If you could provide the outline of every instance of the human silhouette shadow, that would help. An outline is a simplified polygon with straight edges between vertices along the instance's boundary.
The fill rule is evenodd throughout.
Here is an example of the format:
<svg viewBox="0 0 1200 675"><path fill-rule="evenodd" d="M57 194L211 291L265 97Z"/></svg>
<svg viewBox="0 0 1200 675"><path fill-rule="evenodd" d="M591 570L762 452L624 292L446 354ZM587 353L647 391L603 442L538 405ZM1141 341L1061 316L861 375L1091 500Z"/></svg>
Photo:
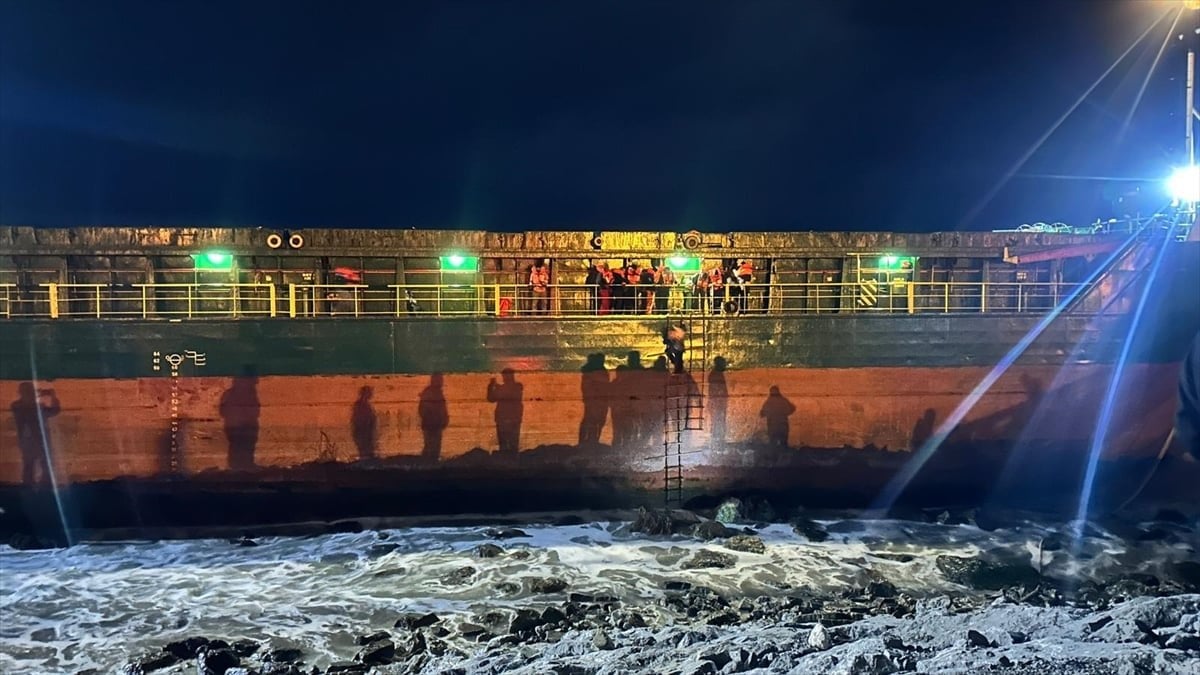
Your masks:
<svg viewBox="0 0 1200 675"><path fill-rule="evenodd" d="M617 366L612 386L611 407L613 430L613 444L614 448L629 449L638 446L642 440L642 407L646 405L646 393L643 387L646 368L642 365L640 352L632 351L628 353L626 363Z"/></svg>
<svg viewBox="0 0 1200 675"><path fill-rule="evenodd" d="M360 388L358 399L352 406L351 419L351 426L352 436L357 449L360 460L370 460L375 458L377 451L377 417L371 401L374 392L372 386L364 386Z"/></svg>
<svg viewBox="0 0 1200 675"><path fill-rule="evenodd" d="M726 440L726 436L728 404L728 389L725 375L728 365L727 361L723 356L719 356L714 359L713 367L708 376L707 398L707 410L709 418L710 432L710 441L714 449L720 449L724 447Z"/></svg>
<svg viewBox="0 0 1200 675"><path fill-rule="evenodd" d="M584 409L579 428L579 438L578 443L580 447L593 447L599 444L601 435L609 413L610 375L605 364L605 355L601 353L588 354L587 360L581 368L581 391Z"/></svg>
<svg viewBox="0 0 1200 675"><path fill-rule="evenodd" d="M790 427L788 418L796 411L795 406L785 397L781 393L778 386L771 386L768 397L760 411L760 416L766 419L768 447L787 449Z"/></svg>
<svg viewBox="0 0 1200 675"><path fill-rule="evenodd" d="M10 404L10 409L15 423L17 442L22 461L22 483L31 486L49 482L50 477L49 460L52 450L46 421L60 413L61 405L53 389L37 390L33 382L22 382L18 384L18 398Z"/></svg>
<svg viewBox="0 0 1200 675"><path fill-rule="evenodd" d="M418 414L423 435L423 443L422 457L428 460L436 461L440 458L443 434L449 423L448 409L443 389L444 377L442 373L432 373L429 385L419 394Z"/></svg>
<svg viewBox="0 0 1200 675"><path fill-rule="evenodd" d="M219 412L224 422L224 430L228 445L228 469L233 470L251 470L255 468L255 453L259 435L259 419L261 407L257 392L258 378L256 370L253 366L244 366L241 375L234 377L231 387L224 392L220 400Z"/></svg>
<svg viewBox="0 0 1200 675"><path fill-rule="evenodd" d="M487 400L496 404L494 418L499 445L499 453L507 455L516 455L520 450L520 434L523 417L523 384L515 380L515 374L512 369L508 368L501 371L501 382L497 383L494 377L489 381L487 389Z"/></svg>
<svg viewBox="0 0 1200 675"><path fill-rule="evenodd" d="M926 442L932 437L935 428L936 412L934 409L930 408L925 410L922 416L915 424L912 430L910 441L910 450L916 451L923 447Z"/></svg>

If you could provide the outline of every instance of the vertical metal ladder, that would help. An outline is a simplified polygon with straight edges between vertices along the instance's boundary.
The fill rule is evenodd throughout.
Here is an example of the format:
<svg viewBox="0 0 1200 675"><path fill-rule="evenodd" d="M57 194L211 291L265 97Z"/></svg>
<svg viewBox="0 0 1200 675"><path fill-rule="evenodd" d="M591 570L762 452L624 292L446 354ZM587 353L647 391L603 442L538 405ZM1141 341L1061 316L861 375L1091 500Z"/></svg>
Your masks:
<svg viewBox="0 0 1200 675"><path fill-rule="evenodd" d="M684 441L689 431L700 431L704 429L704 408L705 370L709 361L709 342L707 334L709 315L701 305L699 309L686 307L682 311L669 313L668 321L672 323L683 322L687 331L684 358L684 374L675 374L672 366L666 376L663 400L663 486L665 507L677 506L682 502L683 482L683 456L690 453L684 449Z"/></svg>

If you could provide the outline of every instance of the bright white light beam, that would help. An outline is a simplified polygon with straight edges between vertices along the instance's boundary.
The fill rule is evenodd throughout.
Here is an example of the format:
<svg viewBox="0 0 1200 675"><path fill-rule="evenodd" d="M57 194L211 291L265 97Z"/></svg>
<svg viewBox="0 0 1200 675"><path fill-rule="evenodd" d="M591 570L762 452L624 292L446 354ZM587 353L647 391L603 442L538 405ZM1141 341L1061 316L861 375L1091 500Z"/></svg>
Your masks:
<svg viewBox="0 0 1200 675"><path fill-rule="evenodd" d="M1200 164L1178 168L1167 181L1166 186L1169 194L1173 200L1190 203L1200 202Z"/></svg>

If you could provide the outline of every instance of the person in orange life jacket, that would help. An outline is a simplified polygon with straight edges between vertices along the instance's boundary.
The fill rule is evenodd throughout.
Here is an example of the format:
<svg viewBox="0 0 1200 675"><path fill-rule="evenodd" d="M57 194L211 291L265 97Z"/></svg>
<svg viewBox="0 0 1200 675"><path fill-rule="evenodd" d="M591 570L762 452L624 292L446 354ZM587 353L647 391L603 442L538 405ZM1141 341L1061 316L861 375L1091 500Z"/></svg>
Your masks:
<svg viewBox="0 0 1200 675"><path fill-rule="evenodd" d="M702 312L707 311L709 279L708 274L702 271L695 274L692 278L690 286L693 299L692 310Z"/></svg>
<svg viewBox="0 0 1200 675"><path fill-rule="evenodd" d="M724 300L724 272L719 263L708 272L708 290L710 306L714 314L718 313Z"/></svg>
<svg viewBox="0 0 1200 675"><path fill-rule="evenodd" d="M602 316L610 314L612 310L613 278L613 273L604 262L598 265L598 286L597 291L598 299L597 314Z"/></svg>
<svg viewBox="0 0 1200 675"><path fill-rule="evenodd" d="M674 273L668 265L664 263L659 269L658 276L659 292L659 309L660 313L679 310L680 306L678 300L680 299L679 290L676 284L676 278Z"/></svg>
<svg viewBox="0 0 1200 675"><path fill-rule="evenodd" d="M653 267L647 266L641 272L639 282L640 286L644 289L643 296L643 305L638 308L645 314L652 314L655 306L657 291L656 285L658 277L657 272Z"/></svg>
<svg viewBox="0 0 1200 675"><path fill-rule="evenodd" d="M674 374L684 374L683 356L685 348L686 330L682 324L672 324L664 328L663 333L663 340L665 347L665 354L670 362L674 367Z"/></svg>
<svg viewBox="0 0 1200 675"><path fill-rule="evenodd" d="M744 314L748 311L748 301L750 286L753 276L753 266L750 260L746 259L738 260L738 264L731 279L736 283L731 290L736 297L738 303L739 311Z"/></svg>
<svg viewBox="0 0 1200 675"><path fill-rule="evenodd" d="M534 312L538 314L545 314L549 307L548 298L549 272L543 260L538 260L534 264L531 270L529 283L532 289L534 304Z"/></svg>
<svg viewBox="0 0 1200 675"><path fill-rule="evenodd" d="M625 278L626 284L623 305L623 313L630 314L636 314L641 296L641 289L639 288L640 278L640 271L636 263L631 263L625 269Z"/></svg>

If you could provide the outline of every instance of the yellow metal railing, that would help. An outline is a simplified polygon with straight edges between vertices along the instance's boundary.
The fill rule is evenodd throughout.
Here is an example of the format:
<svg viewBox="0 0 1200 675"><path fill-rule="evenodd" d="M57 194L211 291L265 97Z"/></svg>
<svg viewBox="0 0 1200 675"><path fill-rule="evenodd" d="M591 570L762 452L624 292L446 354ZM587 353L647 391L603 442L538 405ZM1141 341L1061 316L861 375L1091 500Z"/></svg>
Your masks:
<svg viewBox="0 0 1200 675"><path fill-rule="evenodd" d="M701 312L729 316L871 313L903 314L956 313L1040 313L1049 311L1079 286L1072 284L1008 282L878 282L874 284L857 282L727 285L715 291L680 286L664 287L636 286L608 291L589 285L551 285L544 294L519 284L421 284L375 286L356 284L180 283L112 285L46 283L33 288L0 283L0 319L15 318L165 318L170 319L307 317L458 317L535 318L656 316L682 312Z"/></svg>

